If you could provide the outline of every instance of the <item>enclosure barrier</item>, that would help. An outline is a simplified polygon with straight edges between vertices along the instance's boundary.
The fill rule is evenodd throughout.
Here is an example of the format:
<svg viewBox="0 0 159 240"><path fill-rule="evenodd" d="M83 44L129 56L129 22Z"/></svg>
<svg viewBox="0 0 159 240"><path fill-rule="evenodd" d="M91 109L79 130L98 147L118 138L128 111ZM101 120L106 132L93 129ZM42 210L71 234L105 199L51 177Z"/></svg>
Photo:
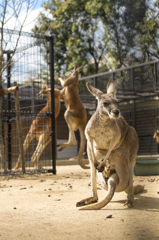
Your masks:
<svg viewBox="0 0 159 240"><path fill-rule="evenodd" d="M42 119L49 118L51 119L51 128L50 135L52 140L41 154L40 161L43 166L42 172L48 171L54 174L56 173L55 144L55 121L54 114L55 116L54 103L54 61L53 36L46 36L39 34L28 33L5 29L3 29L3 55L5 63L9 62L15 48L17 40L20 33L20 39L13 60L7 67L3 74L3 89L13 88L14 82L17 82L19 90L15 95L11 92L7 95L3 95L2 100L1 116L2 120L2 131L4 146L4 157L6 164L7 174L13 174L21 171L21 170L13 171L18 158L21 154L22 165L22 172L35 171L31 162L30 159L37 146L36 137L32 141L25 155L25 162L23 159L23 143L31 124L41 109L46 105L46 101L43 101L37 97L37 93L39 93L41 89L41 82L44 81L51 90L51 108L50 112L46 112L42 117ZM0 174L4 173L2 158L0 160ZM21 131L18 130L20 126L19 120L21 119L22 127ZM18 135L23 138L19 144L18 139ZM19 98L20 107L16 104Z"/></svg>
<svg viewBox="0 0 159 240"><path fill-rule="evenodd" d="M20 110L15 109L15 98L12 92L3 96L1 115L3 124L2 128L3 134L5 152L4 152L7 165L7 172L13 174L13 169L20 153L19 148L16 120L16 114L18 111L21 118L23 143L33 121L39 112L47 103L47 100L43 101L36 96L41 91L41 82L44 80L48 87L51 88L51 111L47 112L43 115L41 115L41 119L51 118L51 129L50 133L52 140L41 153L40 160L42 167L41 172L51 172L56 175L56 144L54 110L54 58L53 37L49 36L37 35L22 32L20 44L14 57L14 64L9 65L3 75L3 89L13 87L13 83L17 82L19 90L19 96ZM153 138L154 129L158 127L159 109L159 81L158 77L159 65L159 60L147 63L141 64L108 72L80 78L80 97L87 111L88 121L96 109L96 99L87 91L86 84L87 81L104 92L106 91L107 82L111 79L115 80L118 85L117 99L119 99L121 112L123 116L130 125L135 127L139 137L140 149L139 147L138 158L141 156L155 158L159 155L159 146ZM61 101L61 110L56 122L57 141L66 141L68 138L68 128L64 118L65 106L63 101ZM25 172L33 172L37 171L31 161L31 158L37 146L36 135L25 154ZM65 152L57 153L57 159L62 159L77 156L79 146L69 149ZM13 46L15 43L18 32L5 30L4 33L4 39L10 38ZM4 49L4 62L8 60L13 51ZM0 173L3 173L2 161L0 163ZM80 141L78 131L76 134L78 141L78 146ZM62 86L58 85L55 87L59 88Z"/></svg>

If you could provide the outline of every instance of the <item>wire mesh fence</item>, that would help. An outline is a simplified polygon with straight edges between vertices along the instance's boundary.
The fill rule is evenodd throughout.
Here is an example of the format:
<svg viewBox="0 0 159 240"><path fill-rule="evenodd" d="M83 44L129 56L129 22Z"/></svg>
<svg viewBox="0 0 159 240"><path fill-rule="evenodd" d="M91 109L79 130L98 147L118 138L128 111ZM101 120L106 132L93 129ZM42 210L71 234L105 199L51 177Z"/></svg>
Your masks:
<svg viewBox="0 0 159 240"><path fill-rule="evenodd" d="M15 81L18 85L19 91L19 96L20 112L18 113L21 117L22 127L22 137L24 142L29 131L38 114L46 105L48 100L43 100L36 95L41 91L41 83L45 82L48 89L51 89L51 79L50 68L51 56L49 51L46 50L50 48L50 37L46 36L22 32L20 34L20 39L18 31L7 30L3 29L3 51L4 63L8 63L13 53L14 53L14 56L6 69L3 73L3 89L14 86ZM2 134L4 143L5 151L4 153L8 171L12 171L14 168L19 157L19 144L17 131L18 131L17 125L14 93L3 95L2 101L1 114L3 124L2 129ZM53 97L50 90L51 99L50 102L50 108L48 108L39 116L40 120L40 129L38 120L33 126L36 130L29 134L27 145L25 148L25 156L26 170L31 169L36 166L31 160L34 153L39 154L41 167L43 172L48 166L52 166L52 149L51 141L49 141L47 145L45 141L41 144L46 146L43 150L42 148L37 149L40 135L41 134L49 135L52 130L52 114L51 101ZM19 37L18 44L15 54L12 50L17 43ZM44 132L46 122L49 133ZM1 173L3 171L1 162L0 167ZM37 155L36 158L35 162L37 162Z"/></svg>
<svg viewBox="0 0 159 240"><path fill-rule="evenodd" d="M80 96L85 105L87 109L88 115L88 120L94 112L96 108L97 103L95 98L88 92L86 86L86 82L89 82L101 90L105 93L106 91L106 86L109 80L115 80L118 86L117 97L119 100L120 107L122 116L123 116L130 126L134 126L138 134L140 147L139 148L138 155L159 155L159 145L153 137L154 133L154 129L158 129L158 122L159 114L158 116L159 96L159 61L154 61L147 63L141 64L109 72L103 73L98 74L86 77L80 78Z"/></svg>

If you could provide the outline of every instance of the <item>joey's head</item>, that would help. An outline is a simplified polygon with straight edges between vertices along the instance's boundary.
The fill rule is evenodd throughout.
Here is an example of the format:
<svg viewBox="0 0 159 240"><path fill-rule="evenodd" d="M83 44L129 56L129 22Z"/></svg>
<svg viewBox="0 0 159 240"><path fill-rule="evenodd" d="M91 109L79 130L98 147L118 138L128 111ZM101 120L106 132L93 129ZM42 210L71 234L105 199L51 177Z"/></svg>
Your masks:
<svg viewBox="0 0 159 240"><path fill-rule="evenodd" d="M97 111L99 111L100 115L104 116L108 116L111 119L116 119L120 117L120 112L118 104L118 100L116 98L117 84L113 81L109 81L107 85L107 92L106 94L101 91L98 89L94 87L89 83L87 83L87 87L90 92L98 99L98 102Z"/></svg>

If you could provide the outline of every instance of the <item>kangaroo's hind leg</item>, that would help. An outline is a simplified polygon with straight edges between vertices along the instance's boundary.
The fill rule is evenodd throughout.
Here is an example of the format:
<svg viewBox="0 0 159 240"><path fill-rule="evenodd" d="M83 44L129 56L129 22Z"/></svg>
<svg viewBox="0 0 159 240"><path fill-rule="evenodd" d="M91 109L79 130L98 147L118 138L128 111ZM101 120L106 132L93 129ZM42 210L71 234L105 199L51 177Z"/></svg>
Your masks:
<svg viewBox="0 0 159 240"><path fill-rule="evenodd" d="M94 165L94 157L91 150L90 146L90 142L89 141L87 147L87 151L89 158L90 163L91 177L91 197L86 198L81 200L82 201L77 202L76 207L80 207L86 205L97 202L98 201L97 188L97 184L96 169Z"/></svg>
<svg viewBox="0 0 159 240"><path fill-rule="evenodd" d="M134 156L132 156L130 162L129 177L129 184L126 192L128 193L127 197L127 201L126 201L125 205L130 208L134 206L134 195L133 180L134 168L136 160L136 155Z"/></svg>
<svg viewBox="0 0 159 240"><path fill-rule="evenodd" d="M90 168L89 166L85 166L84 161L83 163L84 158L83 160L83 154L85 149L86 143L86 139L84 131L85 130L85 126L81 126L79 129L80 135L80 148L78 154L78 162L81 167L85 169L89 169Z"/></svg>
<svg viewBox="0 0 159 240"><path fill-rule="evenodd" d="M28 148L30 143L35 136L32 132L29 131L24 141L23 145L23 149L24 153L26 152ZM21 164L21 156L19 155L17 162L14 168L15 169L19 169Z"/></svg>
<svg viewBox="0 0 159 240"><path fill-rule="evenodd" d="M34 166L38 168L39 169L43 168L42 167L40 163L39 164L39 159L41 155L43 152L43 151L47 145L51 140L51 135L50 137L49 132L47 133L42 134L39 138L39 141L37 146L32 156L31 161L34 162Z"/></svg>
<svg viewBox="0 0 159 240"><path fill-rule="evenodd" d="M74 131L78 129L74 129L76 128L76 124L75 123L76 119L72 116L72 113L68 110L66 110L65 115L64 114L69 130L69 137L68 142L56 145L58 146L56 147L61 147L61 148L57 150L60 151L61 151L65 149L70 147L78 145L77 144L77 142Z"/></svg>

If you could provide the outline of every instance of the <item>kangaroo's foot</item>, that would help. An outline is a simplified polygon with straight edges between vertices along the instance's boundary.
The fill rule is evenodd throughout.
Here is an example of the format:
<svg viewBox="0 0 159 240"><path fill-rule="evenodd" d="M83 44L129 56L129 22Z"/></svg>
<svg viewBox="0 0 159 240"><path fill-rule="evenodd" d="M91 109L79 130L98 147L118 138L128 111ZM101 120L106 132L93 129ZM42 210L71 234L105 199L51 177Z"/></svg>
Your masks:
<svg viewBox="0 0 159 240"><path fill-rule="evenodd" d="M132 208L134 205L132 201L128 200L127 200L124 205L125 206L129 207L127 208Z"/></svg>
<svg viewBox="0 0 159 240"><path fill-rule="evenodd" d="M14 170L19 169L21 165L20 161L19 163L18 161L13 169Z"/></svg>
<svg viewBox="0 0 159 240"><path fill-rule="evenodd" d="M89 197L87 198L86 198L82 200L81 201L76 203L76 207L80 207L86 205L97 202L98 201L98 197Z"/></svg>
<svg viewBox="0 0 159 240"><path fill-rule="evenodd" d="M56 147L61 147L57 150L60 151L61 151L67 148L72 147L77 145L78 144L68 143L64 143L56 145Z"/></svg>
<svg viewBox="0 0 159 240"><path fill-rule="evenodd" d="M41 163L37 162L34 162L34 167L37 169L43 169Z"/></svg>

